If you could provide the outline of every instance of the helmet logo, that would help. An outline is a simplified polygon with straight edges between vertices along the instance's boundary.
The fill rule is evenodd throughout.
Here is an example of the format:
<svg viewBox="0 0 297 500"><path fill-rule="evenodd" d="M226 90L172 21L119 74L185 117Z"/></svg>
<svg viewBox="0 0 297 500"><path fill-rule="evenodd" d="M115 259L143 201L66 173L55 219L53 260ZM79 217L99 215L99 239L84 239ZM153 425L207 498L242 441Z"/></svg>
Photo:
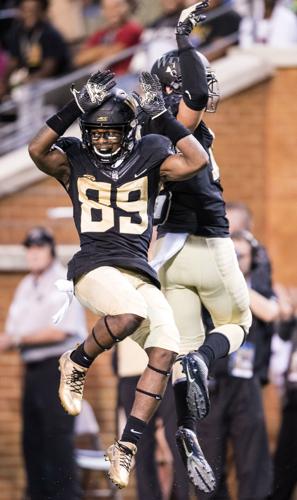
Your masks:
<svg viewBox="0 0 297 500"><path fill-rule="evenodd" d="M177 73L176 66L175 62L172 62L172 63L168 65L165 72L168 73L173 77L177 77Z"/></svg>
<svg viewBox="0 0 297 500"><path fill-rule="evenodd" d="M108 121L108 117L106 116L98 116L96 120L98 122L106 122Z"/></svg>

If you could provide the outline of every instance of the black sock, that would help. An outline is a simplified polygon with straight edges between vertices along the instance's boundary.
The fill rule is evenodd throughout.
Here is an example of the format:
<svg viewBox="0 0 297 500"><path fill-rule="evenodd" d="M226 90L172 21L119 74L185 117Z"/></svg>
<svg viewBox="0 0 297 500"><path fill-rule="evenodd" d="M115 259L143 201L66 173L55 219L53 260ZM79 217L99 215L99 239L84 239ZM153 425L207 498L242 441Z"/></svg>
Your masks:
<svg viewBox="0 0 297 500"><path fill-rule="evenodd" d="M187 380L176 383L173 387L175 399L175 404L177 416L177 425L185 427L192 430L196 433L195 419L191 416L190 416L186 399L187 389Z"/></svg>
<svg viewBox="0 0 297 500"><path fill-rule="evenodd" d="M95 358L92 358L84 352L84 343L82 343L71 353L70 357L72 361L86 368L90 367Z"/></svg>
<svg viewBox="0 0 297 500"><path fill-rule="evenodd" d="M214 332L207 335L205 340L202 346L198 348L198 352L202 355L205 362L208 368L210 368L212 364L215 360L226 356L229 352L230 348L230 344L228 339L225 335L218 332Z"/></svg>
<svg viewBox="0 0 297 500"><path fill-rule="evenodd" d="M136 417L130 415L127 420L121 439L121 441L125 441L137 444L138 442L141 438L147 426L147 424L145 421L141 420Z"/></svg>

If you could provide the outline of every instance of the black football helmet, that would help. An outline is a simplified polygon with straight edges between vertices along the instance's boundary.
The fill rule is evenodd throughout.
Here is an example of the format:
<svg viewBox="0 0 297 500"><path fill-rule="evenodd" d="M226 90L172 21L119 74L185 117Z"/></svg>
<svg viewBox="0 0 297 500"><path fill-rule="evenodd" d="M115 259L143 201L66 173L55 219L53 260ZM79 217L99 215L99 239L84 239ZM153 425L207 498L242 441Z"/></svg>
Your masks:
<svg viewBox="0 0 297 500"><path fill-rule="evenodd" d="M161 83L163 91L165 91L165 87L169 87L175 92L181 94L182 92L182 84L181 71L178 52L177 50L173 50L164 54L158 59L156 60L151 69L151 73L157 75Z"/></svg>
<svg viewBox="0 0 297 500"><path fill-rule="evenodd" d="M125 91L115 86L112 92L112 96L97 108L89 112L83 114L80 119L80 125L82 133L82 139L84 146L88 148L91 152L99 156L100 161L112 167L117 167L119 164L118 160L123 159L126 154L133 149L135 142L136 123L135 106L134 102ZM119 129L122 133L122 139L119 148L113 152L104 154L94 147L91 137L91 130L95 129Z"/></svg>
<svg viewBox="0 0 297 500"><path fill-rule="evenodd" d="M156 74L160 80L165 97L166 106L170 108L173 114L177 114L178 105L183 91L182 86L181 67L180 69L179 55L177 50L173 50L166 53L158 59L156 60L151 69L151 73ZM202 53L197 51L197 53L201 59L205 67L208 86L208 92L209 96L208 103L206 107L206 112L215 112L220 98L218 83L217 77L211 68L208 60ZM170 94L166 93L166 87L169 87L173 91Z"/></svg>

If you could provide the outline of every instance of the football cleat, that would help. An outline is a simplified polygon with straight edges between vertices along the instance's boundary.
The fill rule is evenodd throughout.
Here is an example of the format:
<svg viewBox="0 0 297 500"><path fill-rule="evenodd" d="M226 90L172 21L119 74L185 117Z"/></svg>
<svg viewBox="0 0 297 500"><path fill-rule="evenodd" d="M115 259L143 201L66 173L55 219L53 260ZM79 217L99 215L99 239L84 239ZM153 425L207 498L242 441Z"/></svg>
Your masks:
<svg viewBox="0 0 297 500"><path fill-rule="evenodd" d="M188 473L189 478L195 487L206 493L213 492L216 486L216 482L214 474L211 468L206 460L199 444L195 433L191 430L181 426L176 433L176 442L182 459Z"/></svg>
<svg viewBox="0 0 297 500"><path fill-rule="evenodd" d="M117 441L107 449L106 456L106 460L110 461L110 468L108 472L108 475L112 482L119 488L123 488L127 486L129 481L129 475L133 467L135 462L134 457L137 451L137 446L133 443L121 441Z"/></svg>
<svg viewBox="0 0 297 500"><path fill-rule="evenodd" d="M73 351L69 350L62 355L59 360L59 369L61 373L59 392L59 397L62 405L67 413L74 416L78 415L80 413L82 405L83 392L86 374L88 369L79 365L71 360L70 356Z"/></svg>
<svg viewBox="0 0 297 500"><path fill-rule="evenodd" d="M208 376L208 368L201 355L197 351L193 351L182 357L181 361L183 369L187 379L187 404L190 415L196 419L200 420L206 417L209 412L210 406L207 378Z"/></svg>

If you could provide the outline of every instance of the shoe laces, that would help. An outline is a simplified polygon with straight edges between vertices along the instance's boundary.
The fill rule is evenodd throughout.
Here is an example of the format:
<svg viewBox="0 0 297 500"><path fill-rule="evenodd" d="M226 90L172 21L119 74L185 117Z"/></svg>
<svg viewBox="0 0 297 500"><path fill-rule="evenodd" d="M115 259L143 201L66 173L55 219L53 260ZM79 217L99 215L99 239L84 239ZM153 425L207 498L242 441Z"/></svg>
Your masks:
<svg viewBox="0 0 297 500"><path fill-rule="evenodd" d="M119 462L121 467L123 467L128 471L126 472L130 472L131 467L132 463L133 454L131 450L127 447L117 442L116 445L118 448L120 452Z"/></svg>
<svg viewBox="0 0 297 500"><path fill-rule="evenodd" d="M76 368L73 368L71 373L70 374L66 376L66 384L70 386L70 390L80 395L82 394L84 385L85 373L85 372L77 370Z"/></svg>

